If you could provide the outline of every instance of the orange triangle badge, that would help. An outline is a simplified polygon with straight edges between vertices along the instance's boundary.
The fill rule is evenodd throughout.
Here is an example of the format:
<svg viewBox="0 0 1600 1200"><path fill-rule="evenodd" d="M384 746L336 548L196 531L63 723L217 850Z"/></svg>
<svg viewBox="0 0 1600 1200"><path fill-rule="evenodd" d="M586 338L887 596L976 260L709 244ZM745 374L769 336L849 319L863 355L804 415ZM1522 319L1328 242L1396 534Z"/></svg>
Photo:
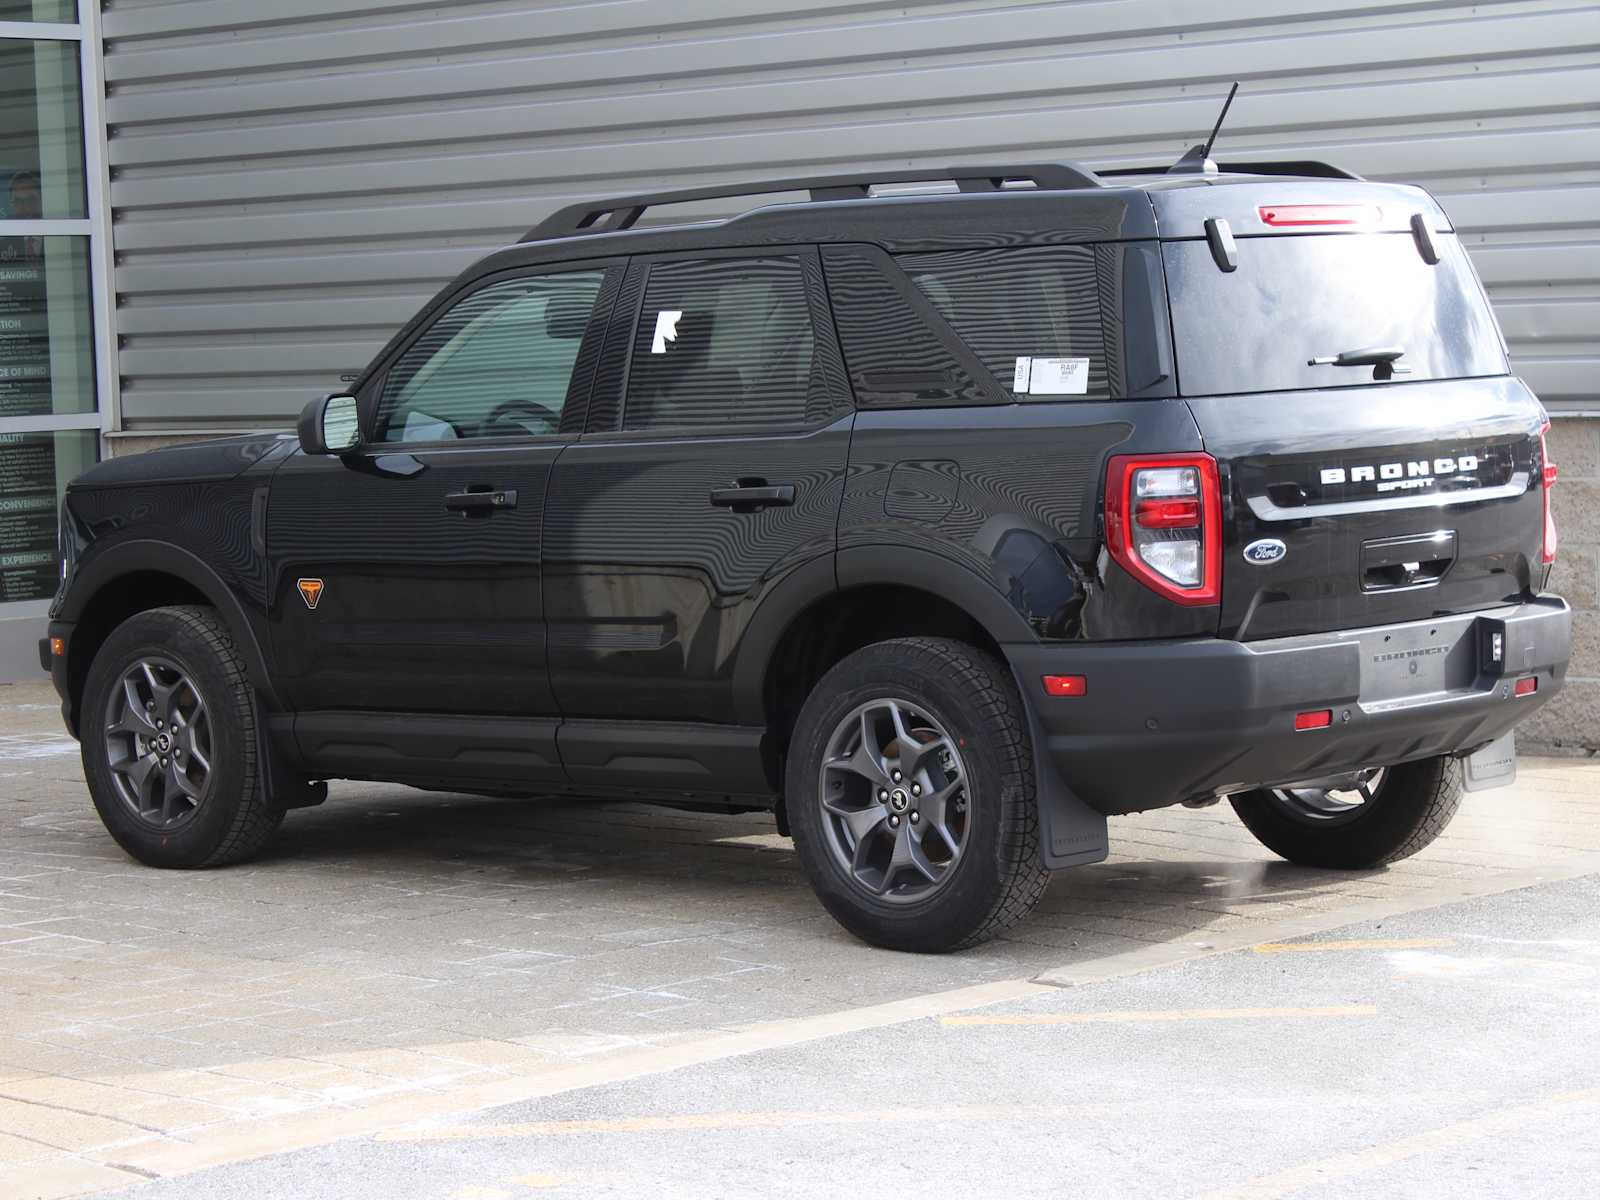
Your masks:
<svg viewBox="0 0 1600 1200"><path fill-rule="evenodd" d="M302 578L297 581L297 587L308 609L315 610L317 607L324 589L324 582L319 578Z"/></svg>

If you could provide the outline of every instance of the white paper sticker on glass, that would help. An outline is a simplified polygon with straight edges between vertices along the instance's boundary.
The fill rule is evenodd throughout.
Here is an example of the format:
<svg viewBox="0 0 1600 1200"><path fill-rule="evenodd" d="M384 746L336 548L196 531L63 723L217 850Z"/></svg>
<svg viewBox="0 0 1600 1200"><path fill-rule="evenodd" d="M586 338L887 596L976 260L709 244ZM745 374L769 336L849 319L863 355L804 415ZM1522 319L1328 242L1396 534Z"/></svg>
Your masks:
<svg viewBox="0 0 1600 1200"><path fill-rule="evenodd" d="M1082 395L1088 392L1090 358L1063 358L1033 357L1031 361L1028 391L1034 395Z"/></svg>

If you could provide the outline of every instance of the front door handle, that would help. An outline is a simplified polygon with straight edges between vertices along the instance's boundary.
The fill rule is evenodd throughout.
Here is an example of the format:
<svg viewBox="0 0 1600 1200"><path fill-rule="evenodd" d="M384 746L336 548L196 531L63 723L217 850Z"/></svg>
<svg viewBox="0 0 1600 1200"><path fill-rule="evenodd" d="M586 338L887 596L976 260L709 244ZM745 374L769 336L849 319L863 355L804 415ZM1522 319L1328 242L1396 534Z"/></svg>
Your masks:
<svg viewBox="0 0 1600 1200"><path fill-rule="evenodd" d="M793 506L796 498L796 488L793 484L770 485L763 479L740 479L731 487L714 489L710 492L709 501L712 506L729 508L736 512L745 513L754 512L769 507Z"/></svg>
<svg viewBox="0 0 1600 1200"><path fill-rule="evenodd" d="M517 508L518 494L515 489L503 490L469 490L445 494L444 506L447 511L457 511L465 515L471 513L486 513L503 509Z"/></svg>

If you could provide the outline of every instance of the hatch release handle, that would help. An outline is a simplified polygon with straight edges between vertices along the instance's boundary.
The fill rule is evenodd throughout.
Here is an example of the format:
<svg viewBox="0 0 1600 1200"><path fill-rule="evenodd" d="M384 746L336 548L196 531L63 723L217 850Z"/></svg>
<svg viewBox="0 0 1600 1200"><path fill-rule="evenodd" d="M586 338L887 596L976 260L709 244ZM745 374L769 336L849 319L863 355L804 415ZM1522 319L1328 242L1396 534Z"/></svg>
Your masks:
<svg viewBox="0 0 1600 1200"><path fill-rule="evenodd" d="M1386 538L1364 542L1360 550L1362 592L1388 591L1433 586L1441 580L1455 560L1457 553L1457 534L1450 529L1423 534Z"/></svg>

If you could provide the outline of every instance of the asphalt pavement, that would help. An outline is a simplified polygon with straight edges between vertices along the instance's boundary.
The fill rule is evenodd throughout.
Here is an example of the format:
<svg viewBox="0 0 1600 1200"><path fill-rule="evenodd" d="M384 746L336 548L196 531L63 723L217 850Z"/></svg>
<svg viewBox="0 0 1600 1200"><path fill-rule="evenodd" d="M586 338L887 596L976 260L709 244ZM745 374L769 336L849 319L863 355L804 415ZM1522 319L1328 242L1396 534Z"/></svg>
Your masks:
<svg viewBox="0 0 1600 1200"><path fill-rule="evenodd" d="M964 1196L1138 1196L1318 1200L1593 1196L1600 1155L1600 876L1591 875L1081 986L599 1086L127 1189L126 1200L227 1200L279 1196L310 1200L500 1200L513 1197Z"/></svg>
<svg viewBox="0 0 1600 1200"><path fill-rule="evenodd" d="M1295 868L1259 847L1226 807L1163 810L1115 820L1108 861L1056 874L1036 914L998 940L946 957L889 954L854 940L824 914L768 814L703 815L555 796L516 802L338 782L326 806L293 813L260 860L218 872L158 872L132 864L103 831L48 686L0 687L0 1200L53 1200L98 1194L496 1200L547 1191L587 1196L830 1195L916 1188L948 1195L1128 1190L1148 1195L1410 1194L1411 1185L1523 1197L1559 1194L1590 1152L1593 1125L1594 877L1600 870L1600 762L1525 756L1513 788L1469 795L1445 834L1419 855L1378 872Z"/></svg>

